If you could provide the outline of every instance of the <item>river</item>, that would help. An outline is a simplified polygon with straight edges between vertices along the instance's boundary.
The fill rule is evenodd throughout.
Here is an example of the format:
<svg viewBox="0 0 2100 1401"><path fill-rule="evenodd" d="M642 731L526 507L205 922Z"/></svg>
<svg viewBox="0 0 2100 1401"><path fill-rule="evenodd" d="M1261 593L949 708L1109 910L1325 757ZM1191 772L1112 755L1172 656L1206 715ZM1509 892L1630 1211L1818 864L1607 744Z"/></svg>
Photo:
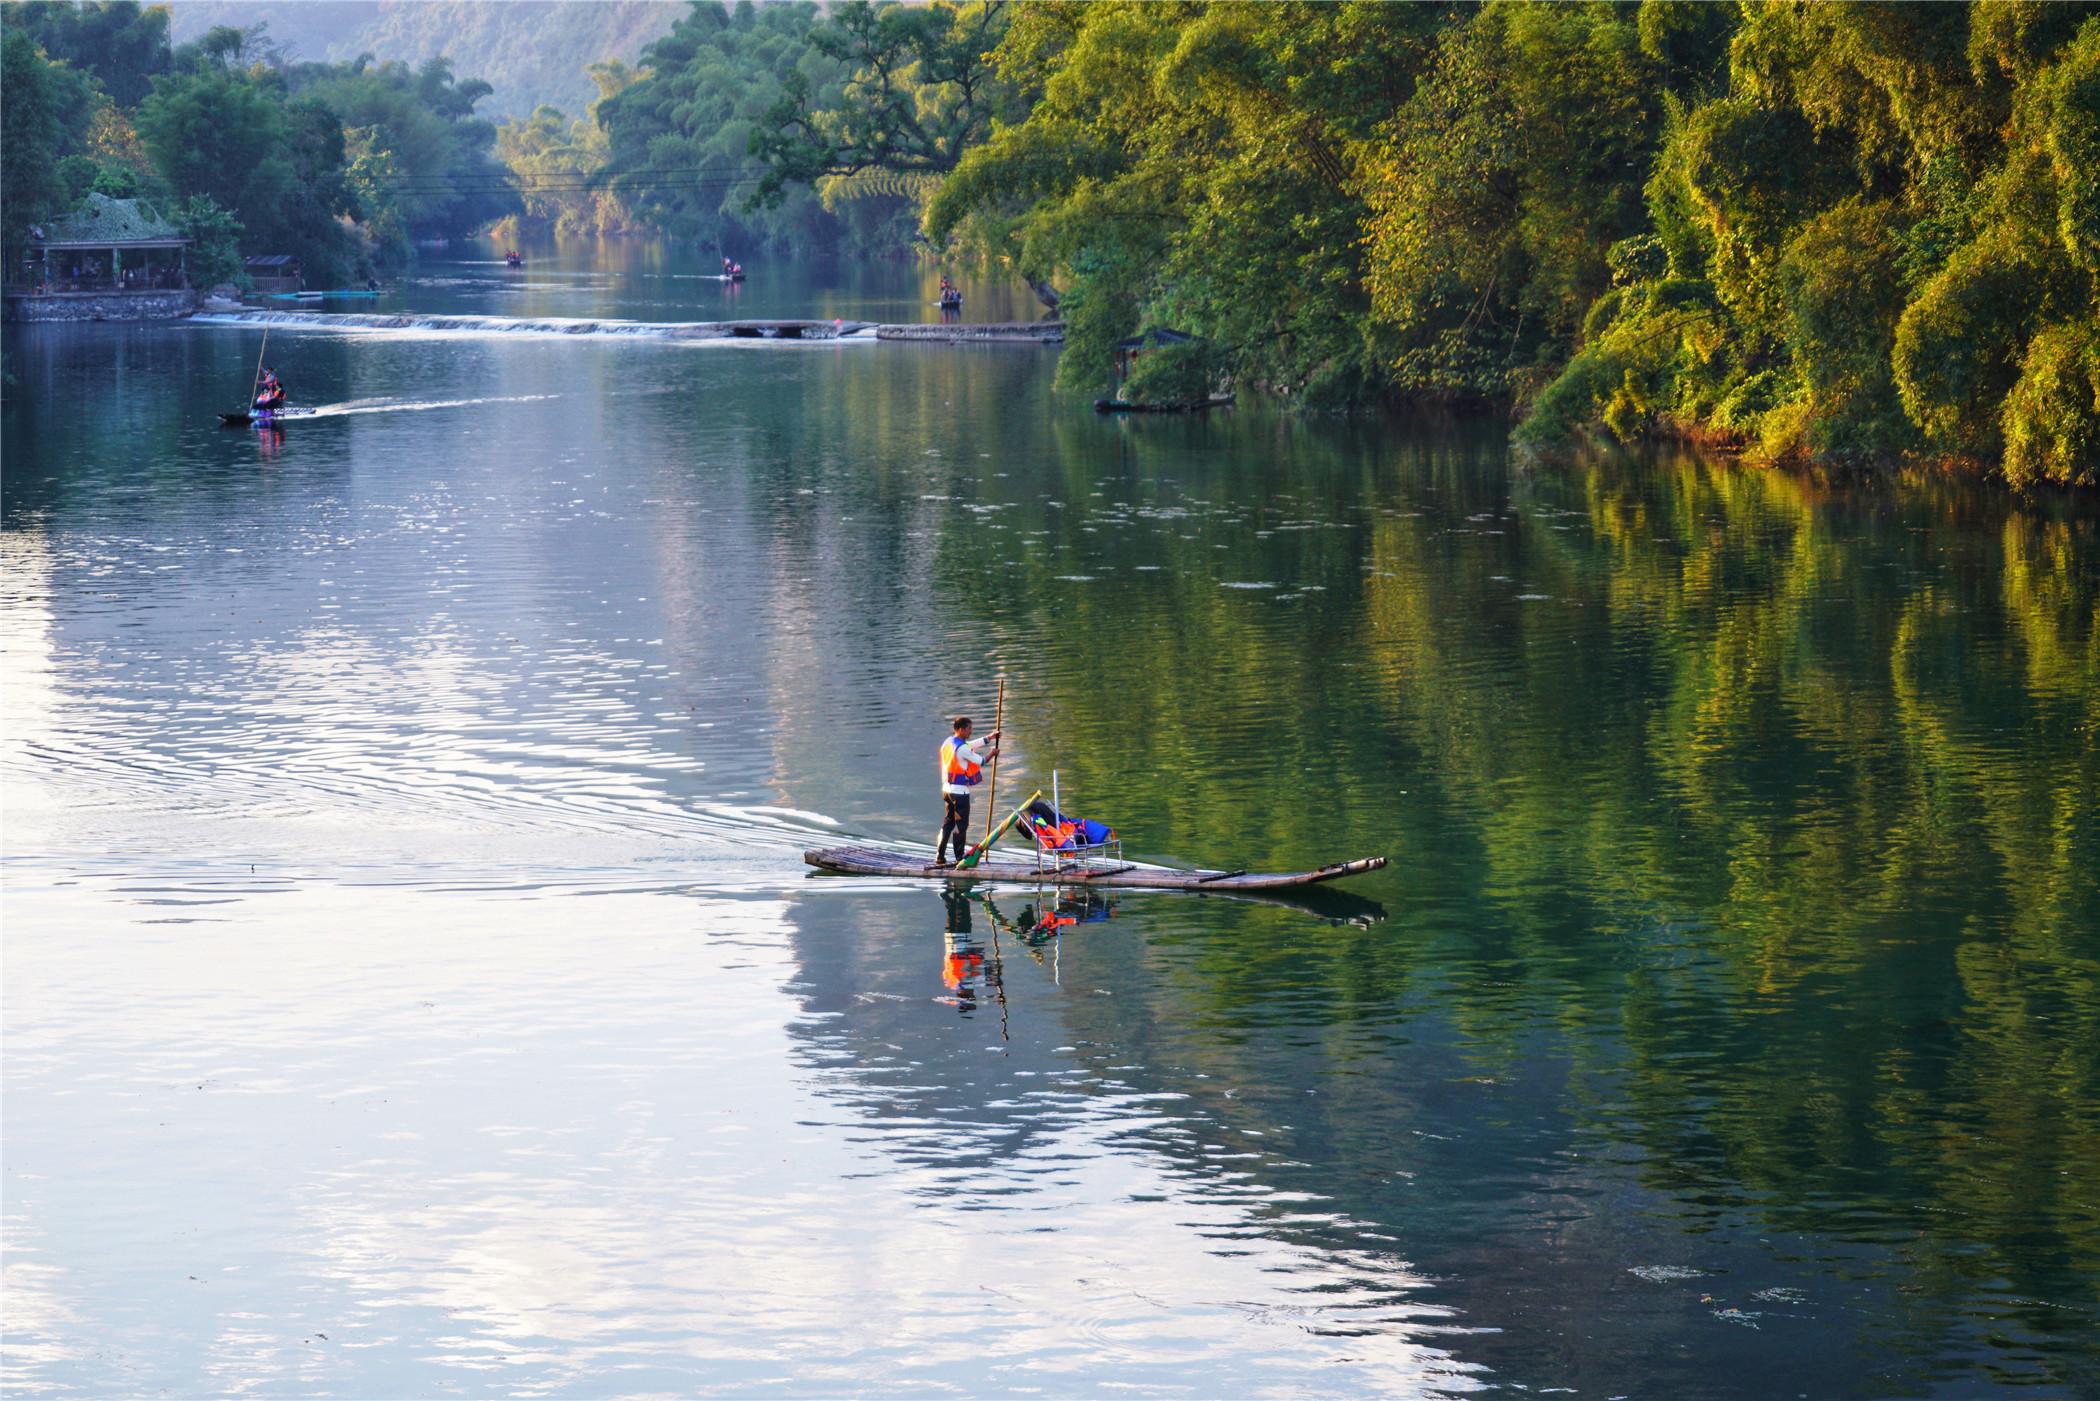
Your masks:
<svg viewBox="0 0 2100 1401"><path fill-rule="evenodd" d="M1052 348L677 340L549 323L784 317L932 320L923 269L748 258L750 281L725 287L700 255L624 243L434 257L380 298L307 307L271 326L267 356L316 420L227 431L262 349L257 323L7 328L4 441L5 1383L23 1395L863 1394L1448 1395L1487 1389L1664 1398L2100 1392L2100 509L1918 479L1826 483L1665 452L1517 463L1492 426L1304 420L1254 402L1207 418L1106 419L1051 395ZM1067 904L1054 937L1033 891L968 898L807 873L805 847L935 836L934 749L958 709L985 723L1007 677L1003 798L1051 783L1146 859L1277 870L1383 853L1386 869L1305 905L1130 892ZM1025 291L963 276L970 320L1036 316ZM401 313L407 325L344 329L343 312Z"/></svg>

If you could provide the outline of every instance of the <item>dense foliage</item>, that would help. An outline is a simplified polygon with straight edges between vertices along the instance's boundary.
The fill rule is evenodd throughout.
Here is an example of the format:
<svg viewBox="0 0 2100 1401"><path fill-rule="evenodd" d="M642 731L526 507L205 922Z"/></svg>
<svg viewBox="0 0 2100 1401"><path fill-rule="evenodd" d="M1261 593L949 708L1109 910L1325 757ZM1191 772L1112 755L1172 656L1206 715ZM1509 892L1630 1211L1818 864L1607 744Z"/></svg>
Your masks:
<svg viewBox="0 0 2100 1401"><path fill-rule="evenodd" d="M936 247L1000 259L1065 313L1064 385L1092 393L1108 379L1116 343L1152 326L1192 331L1205 341L1197 379L1223 375L1327 407L1393 400L1512 411L1530 440L1554 443L1594 425L1623 438L1662 431L1739 444L1768 459L1961 458L2016 481L2100 482L2100 13L2090 4L2008 0L1887 6L1767 0L1390 4L1380 0L938 0L925 5L852 2L833 7L698 4L581 123L545 112L505 136L505 157L554 197L542 216L567 228L638 227L726 242L902 244L910 212ZM1127 393L1161 392L1193 376L1142 363ZM838 226L869 195L880 216Z"/></svg>
<svg viewBox="0 0 2100 1401"><path fill-rule="evenodd" d="M629 85L636 75L626 65L615 61L593 65L591 72L601 94L586 117L572 120L553 105L541 105L527 120L505 122L497 131L496 156L514 177L522 199L520 219L562 235L623 233L636 221L623 200L609 189L603 176L610 159L610 143L597 118L597 106Z"/></svg>
<svg viewBox="0 0 2100 1401"><path fill-rule="evenodd" d="M1206 335L1238 376L1321 405L1386 398L1514 406L1533 439L1556 441L1593 422L1623 436L1662 429L1740 442L1771 458L1929 455L1998 464L2011 480L2100 481L2100 13L2080 4L1814 5L1775 0L1723 3L1400 5L1022 1L993 53L997 80L1027 111L972 146L929 204L926 227L935 240L962 239L1067 292L1066 383L1091 391L1106 378L1113 341L1153 324Z"/></svg>
<svg viewBox="0 0 2100 1401"><path fill-rule="evenodd" d="M48 57L92 78L107 99L121 108L134 108L148 93L152 79L167 72L170 66L170 13L163 5L145 9L135 0L113 0L100 4L77 5L70 0L28 0L7 7L4 23L29 35Z"/></svg>
<svg viewBox="0 0 2100 1401"><path fill-rule="evenodd" d="M998 50L999 78L1034 100L1026 120L1005 124L965 156L928 208L929 232L944 241L968 221L972 235L1032 280L1061 285L1068 340L1060 380L1090 390L1101 380L1114 342L1151 323L1197 331L1220 343L1242 371L1258 365L1267 382L1329 403L1355 398L1382 375L1366 335L1371 309L1364 234L1372 215L1362 163L1384 114L1409 101L1430 64L1440 15L1429 8L1377 5L1181 5L1114 0L1098 5L1037 4L1021 6Z"/></svg>
<svg viewBox="0 0 2100 1401"><path fill-rule="evenodd" d="M1734 25L1722 63L1671 90L1665 131L1644 196L1659 257L1623 269L1592 315L1572 364L1541 400L1530 427L1543 436L1597 415L1620 434L1658 425L1718 431L1774 456L1848 457L1920 452L1998 463L2009 480L2100 483L2100 123L2100 13L2088 6L2005 3L1976 5L1746 7ZM1687 14L1651 1L1642 18Z"/></svg>
<svg viewBox="0 0 2100 1401"><path fill-rule="evenodd" d="M724 3L698 0L672 30L645 50L636 67L602 62L588 69L600 92L583 119L549 106L503 128L499 151L518 178L528 216L545 226L573 232L656 231L728 249L756 247L896 252L917 241L920 209L943 175L989 133L994 117L1023 115L989 61L1005 25L1006 0L900 4Z"/></svg>
<svg viewBox="0 0 2100 1401"><path fill-rule="evenodd" d="M217 27L193 42L169 48L167 9L111 0L91 4L39 3L5 6L5 234L11 267L30 225L67 210L91 189L115 197L148 196L197 239L192 272L204 283L240 279L239 253L291 253L302 260L309 285L334 285L406 257L412 237L467 232L516 207L506 172L493 156L496 129L474 112L489 90L485 82L458 82L442 58L413 69L402 63L291 64L259 31Z"/></svg>
<svg viewBox="0 0 2100 1401"><path fill-rule="evenodd" d="M749 146L757 123L793 86L836 84L838 67L811 48L811 31L822 21L814 4L786 3L758 7L745 3L731 10L719 4L695 4L689 14L645 52L636 79L594 107L608 157L597 185L615 195L641 224L728 250L763 242L804 247L837 242L840 229L816 195L805 187L764 214L748 208L758 188Z"/></svg>
<svg viewBox="0 0 2100 1401"><path fill-rule="evenodd" d="M343 128L348 151L364 164L354 174L363 213L411 237L448 235L478 229L517 207L503 165L494 153L498 129L474 110L491 89L481 80L456 81L448 61L435 57L414 68L400 62L374 64L362 58L347 64L299 64L286 71L289 90L299 102L315 104L334 115Z"/></svg>

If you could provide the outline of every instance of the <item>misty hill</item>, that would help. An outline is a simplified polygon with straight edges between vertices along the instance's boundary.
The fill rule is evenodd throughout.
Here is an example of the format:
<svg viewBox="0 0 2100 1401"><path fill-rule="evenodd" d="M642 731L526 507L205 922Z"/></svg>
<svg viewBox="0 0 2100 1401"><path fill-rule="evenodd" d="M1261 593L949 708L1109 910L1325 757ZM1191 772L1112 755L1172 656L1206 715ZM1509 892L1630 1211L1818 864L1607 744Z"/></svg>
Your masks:
<svg viewBox="0 0 2100 1401"><path fill-rule="evenodd" d="M417 63L440 54L450 59L456 77L484 79L496 89L479 110L490 117L523 116L543 102L580 116L597 94L585 66L608 57L633 62L647 44L666 33L689 8L678 0L172 0L172 31L175 42L186 42L221 24L243 29L266 23L268 38L297 60L354 60L360 53Z"/></svg>

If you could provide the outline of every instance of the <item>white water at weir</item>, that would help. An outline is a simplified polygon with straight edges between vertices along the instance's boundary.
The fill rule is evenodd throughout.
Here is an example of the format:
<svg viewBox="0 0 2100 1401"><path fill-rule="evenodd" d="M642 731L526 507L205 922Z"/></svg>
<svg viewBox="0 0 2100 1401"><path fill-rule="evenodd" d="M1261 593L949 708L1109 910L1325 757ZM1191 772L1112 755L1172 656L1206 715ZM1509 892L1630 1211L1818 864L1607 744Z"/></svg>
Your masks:
<svg viewBox="0 0 2100 1401"><path fill-rule="evenodd" d="M204 313L191 318L192 323L215 326L265 326L273 330L459 337L547 337L727 343L819 341L872 343L875 322L770 318L695 322L647 322L608 318L516 317L485 315L439 315L416 313L332 313L295 310L251 310L238 312Z"/></svg>

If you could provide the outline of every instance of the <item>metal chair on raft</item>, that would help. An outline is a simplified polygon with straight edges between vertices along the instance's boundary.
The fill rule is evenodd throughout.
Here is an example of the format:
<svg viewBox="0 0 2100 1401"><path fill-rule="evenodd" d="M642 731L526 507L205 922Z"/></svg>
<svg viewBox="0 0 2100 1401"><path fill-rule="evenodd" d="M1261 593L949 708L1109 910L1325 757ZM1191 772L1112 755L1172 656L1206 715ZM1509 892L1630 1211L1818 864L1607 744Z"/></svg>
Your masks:
<svg viewBox="0 0 2100 1401"><path fill-rule="evenodd" d="M1037 797L1017 812L1018 825L1031 836L1037 871L1084 874L1125 866L1120 843L1114 830L1101 822L1061 813L1051 802Z"/></svg>

